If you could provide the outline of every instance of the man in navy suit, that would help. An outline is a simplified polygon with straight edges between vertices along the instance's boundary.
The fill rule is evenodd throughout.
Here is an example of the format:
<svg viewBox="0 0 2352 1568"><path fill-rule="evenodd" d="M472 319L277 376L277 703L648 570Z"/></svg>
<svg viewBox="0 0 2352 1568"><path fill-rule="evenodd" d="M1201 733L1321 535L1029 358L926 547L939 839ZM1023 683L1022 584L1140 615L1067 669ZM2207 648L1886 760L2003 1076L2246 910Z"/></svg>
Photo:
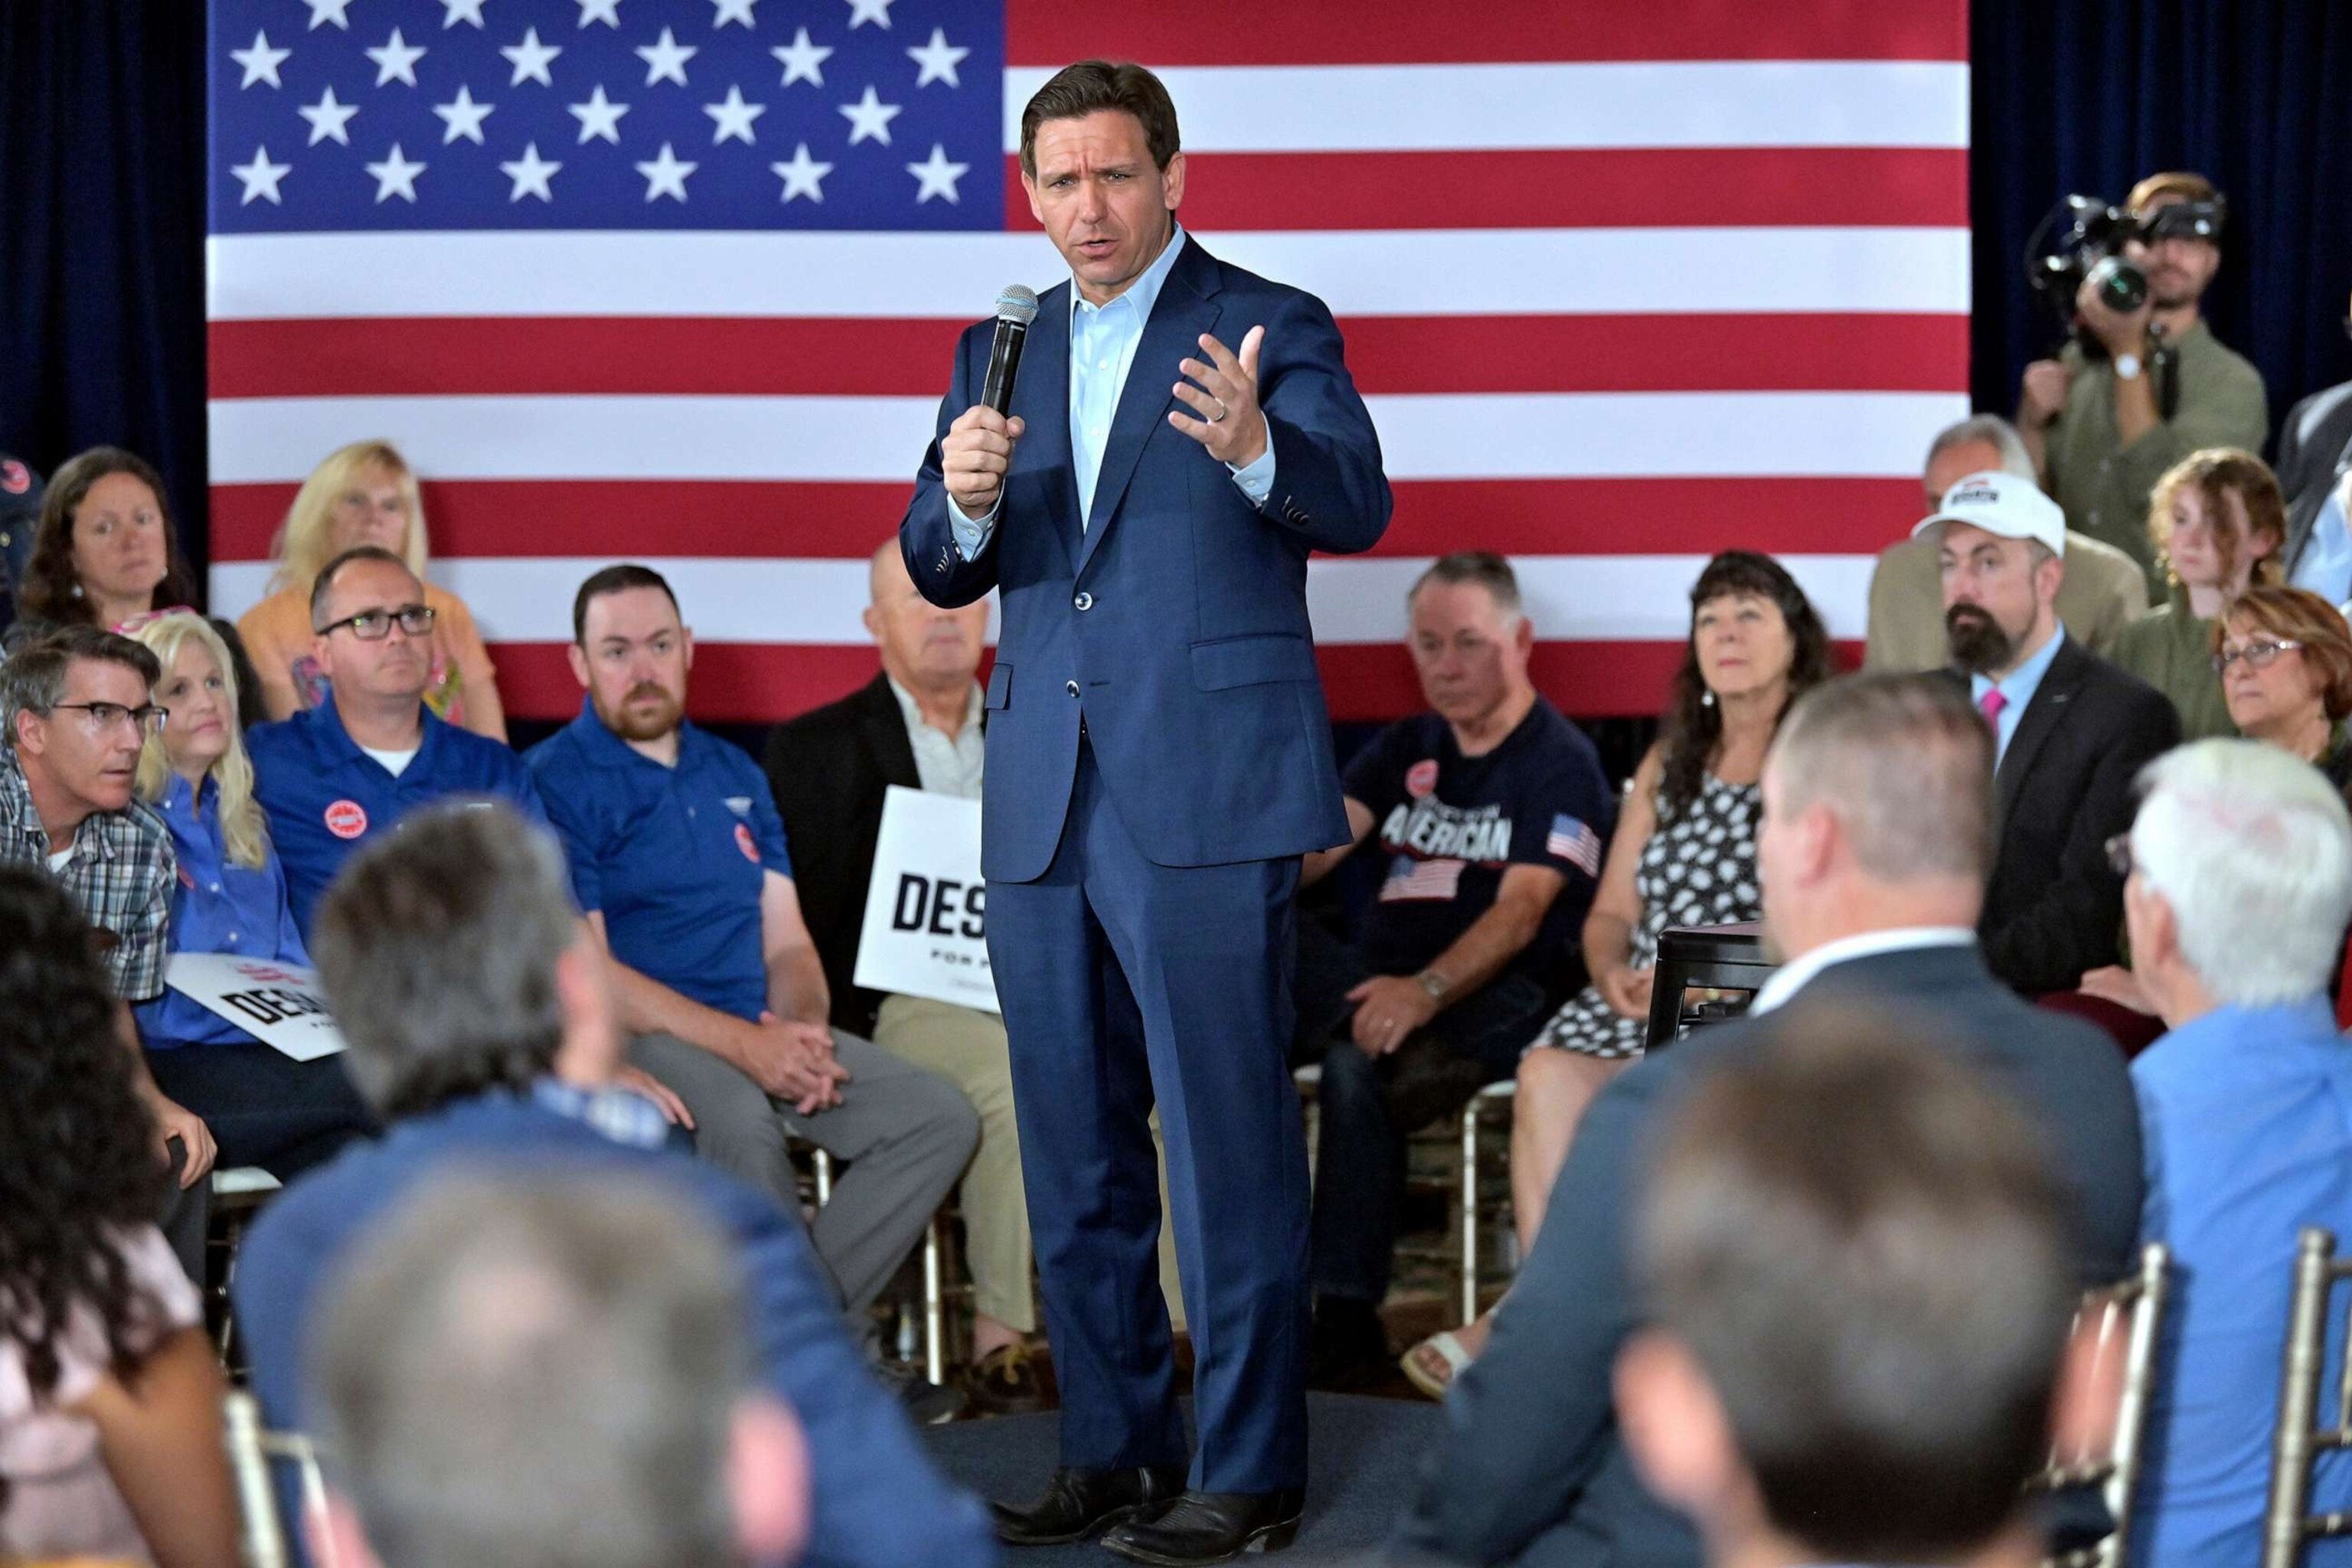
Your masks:
<svg viewBox="0 0 2352 1568"><path fill-rule="evenodd" d="M1041 1500L996 1513L1005 1540L1038 1544L1089 1536L1138 1561L1181 1564L1286 1545L1297 1527L1305 1470L1307 1182L1299 1111L1290 1079L1292 904L1301 854L1348 841L1305 595L1309 551L1361 552L1380 539L1391 508L1375 435L1322 302L1214 259L1174 221L1186 180L1173 107L1160 81L1139 67L1087 60L1056 74L1023 113L1023 184L1073 278L1044 294L1008 416L979 405L992 326L968 330L900 536L915 584L941 605L1002 594L1002 638L989 681L983 845L992 960L1010 1039L1028 1198L1063 1407L1061 1465ZM1172 1214L1195 1359L1199 1445L1188 1475L1153 1250L1160 1211L1148 1116L1156 1100L1165 1131Z"/></svg>

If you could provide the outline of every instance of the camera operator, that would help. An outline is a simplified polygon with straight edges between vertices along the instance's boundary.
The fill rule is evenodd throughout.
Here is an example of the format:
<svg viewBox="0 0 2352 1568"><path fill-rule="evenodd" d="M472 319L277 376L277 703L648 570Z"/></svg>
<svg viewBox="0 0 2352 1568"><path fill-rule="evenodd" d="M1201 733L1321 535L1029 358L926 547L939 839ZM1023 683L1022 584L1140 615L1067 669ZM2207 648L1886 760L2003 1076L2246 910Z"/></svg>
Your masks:
<svg viewBox="0 0 2352 1568"><path fill-rule="evenodd" d="M2017 424L2070 528L2125 550L2148 572L2155 595L2167 591L2145 528L2150 491L2160 474L2191 451L2219 445L2260 451L2268 432L2264 386L2252 363L2217 342L2199 314L2199 301L2220 266L2218 193L2209 180L2191 173L2152 174L2133 188L2126 206L2138 231L2123 245L2123 258L2147 273L2147 298L2137 310L2116 311L2102 298L2097 278L2085 280L2076 296L2076 340L2056 358L2034 362L2024 372ZM2166 208L2200 206L2212 216L2210 222L2162 220Z"/></svg>

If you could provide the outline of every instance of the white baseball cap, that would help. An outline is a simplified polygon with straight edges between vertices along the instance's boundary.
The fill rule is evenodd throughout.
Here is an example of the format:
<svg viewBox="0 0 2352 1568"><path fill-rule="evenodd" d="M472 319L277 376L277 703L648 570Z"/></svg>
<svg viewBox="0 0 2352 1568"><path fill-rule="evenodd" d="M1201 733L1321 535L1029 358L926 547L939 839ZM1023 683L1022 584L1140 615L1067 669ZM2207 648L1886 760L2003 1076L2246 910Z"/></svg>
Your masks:
<svg viewBox="0 0 2352 1568"><path fill-rule="evenodd" d="M1915 537L1947 522L1961 522L2000 537L2038 541L2059 556L2064 554L2066 528L2063 510L2030 479L2000 470L1985 470L1966 475L1947 490L1937 511L1914 527Z"/></svg>

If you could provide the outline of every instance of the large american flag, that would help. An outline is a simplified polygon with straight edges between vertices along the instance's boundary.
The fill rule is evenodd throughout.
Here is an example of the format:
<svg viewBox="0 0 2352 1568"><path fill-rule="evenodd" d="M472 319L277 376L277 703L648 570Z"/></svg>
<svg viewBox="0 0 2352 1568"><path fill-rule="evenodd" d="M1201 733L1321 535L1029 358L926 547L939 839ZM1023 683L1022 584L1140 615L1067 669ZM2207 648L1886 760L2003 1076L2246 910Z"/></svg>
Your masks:
<svg viewBox="0 0 2352 1568"><path fill-rule="evenodd" d="M1014 156L1020 108L1055 67L1091 55L1137 58L1161 71L1177 102L1191 164L1184 222L1218 255L1321 295L1338 314L1397 490L1396 521L1375 553L1315 563L1310 595L1335 713L1387 718L1419 705L1402 640L1403 587L1433 553L1484 545L1516 558L1541 639L1538 679L1572 713L1654 711L1686 626L1685 591L1706 554L1737 543L1780 554L1844 638L1860 636L1869 557L1915 517L1927 437L1967 409L1967 88L1965 0L1496 0L1453 10L1408 0L1188 0L1183 5L1044 0L212 0L208 317L215 603L232 616L263 592L269 542L301 477L345 441L388 437L424 475L436 576L467 598L492 642L509 712L560 716L578 701L562 657L572 586L599 563L634 556L669 574L698 637L695 709L709 719L770 720L802 710L870 678L864 558L899 519L961 329L1010 280L1045 288L1067 275L1028 215Z"/></svg>

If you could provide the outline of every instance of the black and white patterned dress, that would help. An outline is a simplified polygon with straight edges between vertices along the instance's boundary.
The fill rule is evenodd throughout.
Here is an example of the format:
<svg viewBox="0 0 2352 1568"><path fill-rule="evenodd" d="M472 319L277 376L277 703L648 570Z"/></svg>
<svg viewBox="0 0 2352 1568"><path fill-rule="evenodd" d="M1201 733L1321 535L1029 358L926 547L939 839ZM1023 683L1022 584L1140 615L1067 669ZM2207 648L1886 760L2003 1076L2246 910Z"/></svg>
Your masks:
<svg viewBox="0 0 2352 1568"><path fill-rule="evenodd" d="M1635 886L1644 913L1633 935L1631 966L1646 971L1655 963L1659 933L1670 926L1706 926L1757 920L1761 912L1754 838L1760 797L1758 785L1731 785L1706 773L1698 796L1669 822L1662 822L1650 836L1636 865ZM1646 1020L1621 1017L1590 984L1554 1015L1528 1048L1551 1047L1611 1060L1641 1055Z"/></svg>

